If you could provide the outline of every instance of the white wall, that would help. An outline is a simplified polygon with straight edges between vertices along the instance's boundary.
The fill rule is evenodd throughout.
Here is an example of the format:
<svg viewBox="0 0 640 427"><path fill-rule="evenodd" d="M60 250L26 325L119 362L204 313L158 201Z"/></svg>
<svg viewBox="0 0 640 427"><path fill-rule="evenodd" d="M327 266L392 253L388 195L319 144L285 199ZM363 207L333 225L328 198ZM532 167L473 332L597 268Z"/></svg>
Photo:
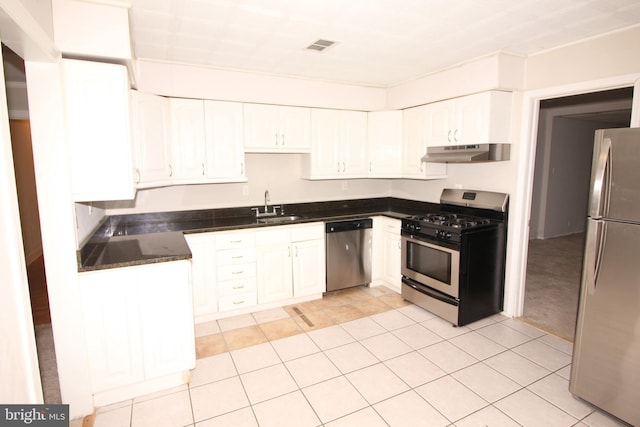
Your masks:
<svg viewBox="0 0 640 427"><path fill-rule="evenodd" d="M640 25L629 29L590 39L531 56L527 60L526 89L530 91L562 85L574 85L578 82L592 81L629 74L637 74L640 70Z"/></svg>
<svg viewBox="0 0 640 427"><path fill-rule="evenodd" d="M266 154L252 153L245 156L247 183L211 184L174 186L155 189L139 190L134 201L106 202L100 205L105 207L108 215L132 213L248 206L262 206L264 202L264 191L269 190L272 205L343 199L378 197L385 197L391 195L391 186L388 180L365 179L310 181L301 178L302 154Z"/></svg>
<svg viewBox="0 0 640 427"><path fill-rule="evenodd" d="M166 96L286 105L373 111L385 109L387 93L386 89L300 79L222 70L209 67L202 67L147 61L136 61L136 73L137 89L142 92Z"/></svg>

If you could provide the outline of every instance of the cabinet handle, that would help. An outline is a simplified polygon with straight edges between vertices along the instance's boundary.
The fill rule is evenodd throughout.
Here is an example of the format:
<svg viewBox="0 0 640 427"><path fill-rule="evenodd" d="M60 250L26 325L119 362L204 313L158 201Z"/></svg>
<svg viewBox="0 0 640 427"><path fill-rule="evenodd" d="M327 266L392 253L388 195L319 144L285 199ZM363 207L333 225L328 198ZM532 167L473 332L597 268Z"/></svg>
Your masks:
<svg viewBox="0 0 640 427"><path fill-rule="evenodd" d="M425 162L421 162L420 165L420 172L423 173L424 171L423 167L424 163Z"/></svg>
<svg viewBox="0 0 640 427"><path fill-rule="evenodd" d="M234 240L230 241L230 243L240 243L243 241L241 240Z"/></svg>
<svg viewBox="0 0 640 427"><path fill-rule="evenodd" d="M278 146L278 135L276 132L275 137L275 145Z"/></svg>
<svg viewBox="0 0 640 427"><path fill-rule="evenodd" d="M282 134L281 135L281 145L284 146L285 144L285 137L284 133Z"/></svg>
<svg viewBox="0 0 640 427"><path fill-rule="evenodd" d="M232 259L241 259L244 257L241 255L239 256L233 256Z"/></svg>
<svg viewBox="0 0 640 427"><path fill-rule="evenodd" d="M454 134L454 141L456 142L458 141L457 137L458 129L455 129Z"/></svg>
<svg viewBox="0 0 640 427"><path fill-rule="evenodd" d="M140 183L141 179L140 169L138 168L135 169L136 179L136 183Z"/></svg>
<svg viewBox="0 0 640 427"><path fill-rule="evenodd" d="M204 163L201 163L202 170L202 174L204 177L205 173L205 167Z"/></svg>
<svg viewBox="0 0 640 427"><path fill-rule="evenodd" d="M244 164L242 161L240 164L240 174L243 175L244 175Z"/></svg>
<svg viewBox="0 0 640 427"><path fill-rule="evenodd" d="M239 289L243 289L244 287L244 285L239 285L241 286L234 286L231 288L235 290Z"/></svg>
<svg viewBox="0 0 640 427"><path fill-rule="evenodd" d="M298 257L298 248L299 247L295 246L295 257Z"/></svg>
<svg viewBox="0 0 640 427"><path fill-rule="evenodd" d="M234 275L238 275L243 273L243 270L239 270L241 271L235 271L231 273Z"/></svg>
<svg viewBox="0 0 640 427"><path fill-rule="evenodd" d="M172 177L173 175L173 168L171 164L169 164L169 177Z"/></svg>
<svg viewBox="0 0 640 427"><path fill-rule="evenodd" d="M239 300L241 301L234 301L233 304L235 305L239 305L244 303L245 301L243 300Z"/></svg>
<svg viewBox="0 0 640 427"><path fill-rule="evenodd" d="M398 241L398 248L401 249L401 241Z"/></svg>
<svg viewBox="0 0 640 427"><path fill-rule="evenodd" d="M345 172L346 170L346 165L344 161L343 164L343 168L342 172Z"/></svg>
<svg viewBox="0 0 640 427"><path fill-rule="evenodd" d="M449 129L447 138L450 143L451 141L451 129L450 131Z"/></svg>
<svg viewBox="0 0 640 427"><path fill-rule="evenodd" d="M372 170L372 163L370 160L369 168L369 172L373 171Z"/></svg>

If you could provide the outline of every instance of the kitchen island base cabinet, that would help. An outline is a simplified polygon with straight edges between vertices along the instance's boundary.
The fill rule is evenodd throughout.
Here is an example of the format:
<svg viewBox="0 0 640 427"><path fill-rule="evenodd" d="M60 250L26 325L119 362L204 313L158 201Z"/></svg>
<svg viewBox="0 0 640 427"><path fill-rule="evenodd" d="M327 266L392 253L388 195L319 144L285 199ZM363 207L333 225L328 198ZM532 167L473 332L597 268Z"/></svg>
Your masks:
<svg viewBox="0 0 640 427"><path fill-rule="evenodd" d="M189 382L189 370L195 368L195 345L190 277L190 260L169 262L80 273L79 279L82 294L84 322L90 368L91 384L95 405L105 405Z"/></svg>

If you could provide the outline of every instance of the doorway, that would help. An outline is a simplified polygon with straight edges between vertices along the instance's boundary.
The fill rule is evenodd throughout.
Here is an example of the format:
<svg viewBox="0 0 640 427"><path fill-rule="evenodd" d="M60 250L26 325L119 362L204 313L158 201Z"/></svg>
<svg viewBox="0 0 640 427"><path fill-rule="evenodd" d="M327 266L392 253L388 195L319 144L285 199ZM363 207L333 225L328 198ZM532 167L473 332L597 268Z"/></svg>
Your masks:
<svg viewBox="0 0 640 427"><path fill-rule="evenodd" d="M594 130L604 128L630 127L633 87L544 100L540 104L531 208L523 319L562 338L573 341L577 311L590 180Z"/></svg>
<svg viewBox="0 0 640 427"><path fill-rule="evenodd" d="M29 117L24 66L23 60L6 46L2 44L2 54L9 113L9 119L16 185L25 261L27 272L32 315L36 338L36 343L44 401L47 404L61 403L54 344L53 339L40 227Z"/></svg>

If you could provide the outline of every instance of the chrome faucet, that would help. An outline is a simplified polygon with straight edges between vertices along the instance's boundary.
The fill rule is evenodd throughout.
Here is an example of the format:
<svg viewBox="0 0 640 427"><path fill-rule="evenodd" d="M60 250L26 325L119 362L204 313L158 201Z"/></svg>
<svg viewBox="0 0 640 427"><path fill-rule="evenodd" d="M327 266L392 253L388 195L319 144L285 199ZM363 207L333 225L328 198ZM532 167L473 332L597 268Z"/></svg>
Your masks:
<svg viewBox="0 0 640 427"><path fill-rule="evenodd" d="M270 201L270 195L268 189L266 189L264 195L264 212L260 212L260 208L252 208L253 211L255 211L256 218L258 218L266 216L274 216L278 215L277 209L281 209L281 206L273 206L271 212L269 212L269 208L268 204Z"/></svg>

